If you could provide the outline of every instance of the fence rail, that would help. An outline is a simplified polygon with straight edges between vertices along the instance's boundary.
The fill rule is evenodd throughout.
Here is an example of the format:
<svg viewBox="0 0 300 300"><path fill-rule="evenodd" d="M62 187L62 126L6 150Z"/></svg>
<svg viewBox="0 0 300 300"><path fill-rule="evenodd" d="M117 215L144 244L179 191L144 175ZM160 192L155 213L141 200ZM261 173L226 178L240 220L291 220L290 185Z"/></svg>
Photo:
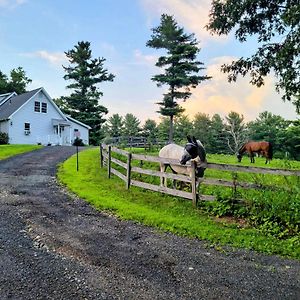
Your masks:
<svg viewBox="0 0 300 300"><path fill-rule="evenodd" d="M166 163L183 167L178 160L162 158L154 156L137 154L131 153L127 151L116 148L109 145L102 144L100 147L100 166L102 167L106 164L108 176L110 179L111 173L117 176L125 182L127 190L131 186L135 186L150 190L184 198L187 199L192 200L194 206L197 205L198 200L211 201L215 200L216 197L212 195L199 194L199 185L204 184L209 185L229 187L235 189L238 187L246 189L259 189L270 188L270 186L264 186L260 184L244 182L240 182L234 179L232 181L228 180L212 178L196 178L196 165L193 161L187 164L185 167L190 167L192 171L190 176L179 174L167 173L154 170L146 169L140 167L132 166L132 161L135 160L142 162ZM208 163L206 168L224 171L243 172L247 173L279 175L288 176L292 175L300 177L300 170L293 170L275 169L263 168L214 163ZM162 177L185 182L191 184L191 192L182 191L177 189L148 183L132 179L132 172L140 174ZM116 153L126 157L126 163L116 158L112 157L112 153ZM126 170L126 175L115 169L111 165L112 162Z"/></svg>

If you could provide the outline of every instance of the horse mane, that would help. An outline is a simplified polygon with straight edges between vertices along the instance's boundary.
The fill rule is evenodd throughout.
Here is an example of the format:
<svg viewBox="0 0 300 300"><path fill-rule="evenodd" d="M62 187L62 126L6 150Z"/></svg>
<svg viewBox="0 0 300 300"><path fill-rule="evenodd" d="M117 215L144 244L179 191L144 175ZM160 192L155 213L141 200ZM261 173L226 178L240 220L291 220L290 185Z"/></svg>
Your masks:
<svg viewBox="0 0 300 300"><path fill-rule="evenodd" d="M248 143L245 143L239 148L238 153L241 154L245 152L245 145Z"/></svg>
<svg viewBox="0 0 300 300"><path fill-rule="evenodd" d="M199 156L201 161L204 162L205 162L206 158L206 152L204 147L200 140L197 140L197 144L199 147Z"/></svg>

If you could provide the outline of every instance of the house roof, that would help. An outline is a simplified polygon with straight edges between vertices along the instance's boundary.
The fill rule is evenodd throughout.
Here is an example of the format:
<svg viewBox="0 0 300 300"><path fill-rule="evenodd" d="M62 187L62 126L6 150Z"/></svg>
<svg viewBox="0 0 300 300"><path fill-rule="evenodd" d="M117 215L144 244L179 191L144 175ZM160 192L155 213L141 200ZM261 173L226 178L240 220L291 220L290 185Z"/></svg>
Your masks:
<svg viewBox="0 0 300 300"><path fill-rule="evenodd" d="M13 92L9 93L1 94L0 97L0 106L6 101L13 96L17 96L17 93Z"/></svg>
<svg viewBox="0 0 300 300"><path fill-rule="evenodd" d="M88 128L86 129L91 129L91 127L90 126L79 121L67 115L66 116L66 117L68 120L78 124L82 126Z"/></svg>
<svg viewBox="0 0 300 300"><path fill-rule="evenodd" d="M3 98L3 102L0 106L0 120L6 120L24 104L31 98L39 91L42 89L38 88L29 92L27 92L23 94L11 97L10 98L8 94L7 97ZM5 95L0 95L3 96Z"/></svg>
<svg viewBox="0 0 300 300"><path fill-rule="evenodd" d="M63 114L63 113L43 88L42 87L37 89L30 91L20 95L18 95L14 92L0 95L0 121L9 119L13 114L17 111L28 101L35 95L39 92L42 91L53 105L60 115L61 115L62 119L52 120L53 124L57 122L62 125L70 125L68 121L76 123L88 129L91 129L91 127L77 120Z"/></svg>

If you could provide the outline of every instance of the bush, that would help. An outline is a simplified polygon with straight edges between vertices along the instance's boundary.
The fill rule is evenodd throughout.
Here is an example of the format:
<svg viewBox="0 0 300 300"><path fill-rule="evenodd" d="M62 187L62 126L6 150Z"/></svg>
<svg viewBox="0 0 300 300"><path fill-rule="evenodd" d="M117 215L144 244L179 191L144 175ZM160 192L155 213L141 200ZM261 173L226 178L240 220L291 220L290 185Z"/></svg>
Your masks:
<svg viewBox="0 0 300 300"><path fill-rule="evenodd" d="M1 145L6 144L8 144L9 138L8 134L3 132L0 132L0 143Z"/></svg>
<svg viewBox="0 0 300 300"><path fill-rule="evenodd" d="M76 138L73 143L73 146L84 146L84 144L82 140L83 139L81 139L77 137Z"/></svg>

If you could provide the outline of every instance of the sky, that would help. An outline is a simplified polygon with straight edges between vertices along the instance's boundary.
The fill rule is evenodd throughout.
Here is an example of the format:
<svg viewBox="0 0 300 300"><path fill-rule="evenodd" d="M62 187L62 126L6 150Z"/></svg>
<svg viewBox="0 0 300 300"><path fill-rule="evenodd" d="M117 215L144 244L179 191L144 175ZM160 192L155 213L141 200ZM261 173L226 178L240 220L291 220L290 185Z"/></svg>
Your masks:
<svg viewBox="0 0 300 300"><path fill-rule="evenodd" d="M107 117L117 113L123 116L128 113L135 115L142 123L149 118L158 121L160 116L157 112L159 107L156 103L161 101L165 88L160 88L151 80L152 76L162 71L154 65L158 58L163 52L147 47L146 43L151 37L151 29L159 25L161 13L173 15L180 27L183 27L186 33L194 33L201 49L197 59L204 63L205 69L199 74L212 76L211 80L200 83L197 88L192 90L192 97L182 104L185 109L185 114L192 120L195 113L204 113L212 117L216 112L224 118L231 110L244 116L246 121L255 120L261 112L266 111L293 120L299 118L295 111L295 107L289 102L284 102L275 90L276 79L271 75L267 78L264 86L260 88L251 85L248 77L240 78L234 83L228 83L226 75L220 72L220 66L239 57L247 57L254 53L257 46L253 38L243 44L235 40L233 35L223 36L212 35L204 28L208 21L211 0L11 0L0 0L0 70L8 75L11 69L21 66L32 81L28 89L43 87L53 99L71 93L65 87L70 83L62 78L65 74L62 65L68 66L69 64L64 52L72 49L80 41L87 41L91 42L92 56L106 59L104 67L116 76L113 82L105 82L98 85L104 96L99 101L110 111Z"/></svg>

